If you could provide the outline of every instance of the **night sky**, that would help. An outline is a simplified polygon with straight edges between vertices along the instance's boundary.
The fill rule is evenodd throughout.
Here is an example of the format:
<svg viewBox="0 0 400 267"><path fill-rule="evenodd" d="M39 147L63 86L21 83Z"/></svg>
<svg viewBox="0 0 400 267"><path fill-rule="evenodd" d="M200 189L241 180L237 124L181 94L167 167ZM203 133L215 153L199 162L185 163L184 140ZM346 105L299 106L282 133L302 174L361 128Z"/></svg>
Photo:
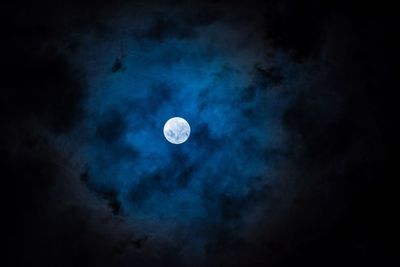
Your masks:
<svg viewBox="0 0 400 267"><path fill-rule="evenodd" d="M6 207L2 213L11 226L6 228L11 238L4 241L11 250L9 266L272 266L389 266L389 244L383 240L388 234L390 192L387 168L387 136L394 113L390 112L389 103L394 87L393 55L394 45L390 40L395 22L391 7L382 2L371 4L343 1L242 1L114 1L93 2L39 1L9 3L1 8L2 41L1 122L2 181ZM182 145L168 143L163 134L163 126L168 119L176 116L185 118L191 126L191 137Z"/></svg>

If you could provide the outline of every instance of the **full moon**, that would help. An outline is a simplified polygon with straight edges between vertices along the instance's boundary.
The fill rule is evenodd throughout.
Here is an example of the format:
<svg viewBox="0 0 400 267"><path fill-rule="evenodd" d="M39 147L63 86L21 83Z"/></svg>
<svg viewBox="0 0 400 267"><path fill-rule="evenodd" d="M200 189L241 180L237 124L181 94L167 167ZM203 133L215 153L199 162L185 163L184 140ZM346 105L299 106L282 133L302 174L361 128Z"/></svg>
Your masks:
<svg viewBox="0 0 400 267"><path fill-rule="evenodd" d="M163 132L165 137L170 143L177 144L181 144L185 142L189 138L190 134L190 126L188 122L184 119L179 117L173 117L166 122L164 126Z"/></svg>

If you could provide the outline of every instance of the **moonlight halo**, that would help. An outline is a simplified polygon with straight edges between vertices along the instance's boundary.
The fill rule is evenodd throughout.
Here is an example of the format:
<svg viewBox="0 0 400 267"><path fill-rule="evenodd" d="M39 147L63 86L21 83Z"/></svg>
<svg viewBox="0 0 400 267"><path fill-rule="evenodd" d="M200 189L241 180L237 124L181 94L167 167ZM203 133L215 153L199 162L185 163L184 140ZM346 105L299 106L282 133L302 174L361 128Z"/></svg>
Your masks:
<svg viewBox="0 0 400 267"><path fill-rule="evenodd" d="M181 144L185 142L186 142L190 135L190 126L188 122L184 119L180 117L173 117L168 120L165 124L163 130L164 135L167 140L168 141L173 144Z"/></svg>

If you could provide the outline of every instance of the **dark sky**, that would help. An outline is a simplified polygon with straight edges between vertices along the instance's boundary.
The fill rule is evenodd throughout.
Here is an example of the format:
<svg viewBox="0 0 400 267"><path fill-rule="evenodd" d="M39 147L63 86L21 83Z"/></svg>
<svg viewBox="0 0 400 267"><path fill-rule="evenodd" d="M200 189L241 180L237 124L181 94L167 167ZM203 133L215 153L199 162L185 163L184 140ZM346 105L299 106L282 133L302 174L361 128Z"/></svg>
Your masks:
<svg viewBox="0 0 400 267"><path fill-rule="evenodd" d="M283 1L258 2L200 1L102 1L85 3L44 1L7 3L1 8L3 74L0 103L3 178L6 200L5 218L9 218L11 266L385 266L389 265L390 245L383 238L390 233L388 224L391 198L387 169L387 136L394 115L389 104L394 88L393 54L394 14L384 1L371 5L361 2L335 1ZM191 136L185 144L175 145L166 142L162 132L163 124L174 115L185 118L191 124Z"/></svg>

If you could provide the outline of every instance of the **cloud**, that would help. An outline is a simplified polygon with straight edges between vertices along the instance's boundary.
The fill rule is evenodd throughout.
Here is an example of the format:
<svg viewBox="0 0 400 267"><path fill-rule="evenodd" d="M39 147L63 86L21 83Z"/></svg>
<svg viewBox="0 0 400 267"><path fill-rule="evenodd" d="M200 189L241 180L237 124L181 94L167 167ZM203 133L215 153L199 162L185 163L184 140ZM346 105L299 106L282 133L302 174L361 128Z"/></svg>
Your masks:
<svg viewBox="0 0 400 267"><path fill-rule="evenodd" d="M224 266L269 264L273 266L309 264L332 257L342 244L363 243L370 251L373 246L357 237L357 227L345 225L347 217L362 224L364 216L356 217L352 209L367 213L357 201L357 197L375 206L362 192L371 190L379 174L382 134L378 129L382 119L375 95L377 84L385 75L362 58L374 59L367 45L382 47L362 34L363 22L358 26L345 19L330 23L327 16L336 12L313 3L304 6L287 2L273 2L266 5L226 5L222 2L195 5L173 2L169 5L136 3L108 5L102 2L94 12L91 5L66 4L63 15L48 7L41 9L41 16L28 25L13 19L8 31L10 38L6 51L18 51L5 56L7 69L1 106L5 128L2 149L7 152L8 173L17 181L18 245L21 263L42 261L38 250L51 252L44 265L54 266L60 261L67 265L124 266L128 264L149 265L171 264L175 266L196 262L205 265L210 262ZM162 134L163 124L172 116L181 116L189 121L192 131L189 140L178 146L167 143ZM352 255L354 248L349 244L344 250ZM90 10L92 15L87 17L84 10Z"/></svg>
<svg viewBox="0 0 400 267"><path fill-rule="evenodd" d="M88 51L80 50L82 59L95 53L97 60L86 60L82 67L90 74L89 85L91 89L87 102L88 116L85 123L95 128L85 133L90 138L82 145L89 170L88 184L90 189L103 196L117 213L138 226L135 230L144 235L149 235L159 242L169 242L170 247L184 236L189 236L181 246L186 249L183 258L198 257L200 261L223 251L241 247L249 242L246 229L255 227L266 217L259 210L267 210L269 188L274 186L277 173L275 159L280 158L282 164L288 160L284 155L287 147L283 116L292 96L288 90L297 84L289 75L302 75L306 70L295 65L290 58L278 53L269 56L258 50L260 46L268 47L261 32L248 42L248 31L259 17L247 25L225 20L225 16L217 17L218 12L212 13L212 18L187 25L187 16L171 16L181 9L172 10L168 15L164 12L148 21L149 28L142 30L142 24L129 24L131 31L142 34L130 35L125 32L114 31L113 38L99 41L96 37L87 38L82 47L90 47ZM175 115L188 119L192 129L191 137L184 145L176 146L167 143L162 135L162 127L166 120ZM123 40L125 72L112 73L105 67L116 59L111 55L118 52L120 45L112 40ZM129 22L124 16L108 24L107 28L116 29ZM134 151L134 157L125 157L123 151ZM100 192L112 192L112 199L106 194ZM224 242L233 243L227 247Z"/></svg>

